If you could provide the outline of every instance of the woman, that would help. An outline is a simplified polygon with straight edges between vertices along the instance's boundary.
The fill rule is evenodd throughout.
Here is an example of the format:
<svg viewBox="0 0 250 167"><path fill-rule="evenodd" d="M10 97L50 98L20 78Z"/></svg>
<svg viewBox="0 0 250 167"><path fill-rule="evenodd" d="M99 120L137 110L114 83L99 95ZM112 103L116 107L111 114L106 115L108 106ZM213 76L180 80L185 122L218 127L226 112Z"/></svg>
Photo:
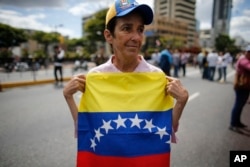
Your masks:
<svg viewBox="0 0 250 167"><path fill-rule="evenodd" d="M162 90L158 88L163 94L167 93L177 100L173 109L172 124L174 131L177 131L179 120L185 105L188 99L188 92L177 79L165 76L162 70L146 62L143 56L139 55L143 41L144 31L144 26L150 24L153 19L153 12L149 6L145 5L140 5L134 1L119 1L117 0L108 11L106 17L106 28L104 31L104 35L106 40L111 46L113 53L114 53L108 61L90 70L87 76L96 74L106 75L111 73L118 77L122 76L115 74L119 74L133 75L132 73L136 73L139 74L144 72L162 74L163 81L168 80L168 84L163 86ZM104 132L100 132L100 128L95 129L96 136L93 138L84 142L82 147L83 149L78 152L78 165L89 166L103 166L102 162L111 167L114 166L145 166L153 166L144 162L147 161L139 161L145 164L131 165L136 164L135 159L138 159L138 156L134 158L125 158L119 157L117 162L117 152L112 152L111 156L115 153L116 157L105 156L104 161L99 161L95 159L100 156L95 153L96 144L100 142L101 137L106 134L112 129L119 129L120 126L125 127L125 119L119 115L117 120L112 122L117 122L117 127L113 128L110 119L114 112L104 112L102 121L103 127L108 131ZM77 122L77 116L79 121L81 114L79 117L77 107L74 101L73 94L80 90L86 94L85 88L87 87L90 80L86 79L84 75L79 75L74 77L73 77L65 87L63 92L69 107L75 123ZM112 146L107 146L109 151L116 148L125 155L123 148L121 150L121 145L128 142L128 140L125 142L111 143L108 141ZM136 125L140 126L140 116L136 114L136 116L132 119ZM146 120L148 126L150 130L154 126L152 120ZM123 138L132 137L129 134L125 135L118 134L119 140ZM108 84L111 89L114 88L114 84L108 81L104 84ZM82 124L89 126L90 119L86 119ZM164 127L163 130L160 129L159 135L165 135ZM153 161L157 163L166 163L166 158L162 161ZM129 145L125 146L131 148L130 151L136 147ZM117 106L117 103L111 103L107 104L110 106L114 105ZM116 131L110 136L117 137ZM90 141L91 139L91 145L84 147ZM136 83L139 88L143 83ZM120 101L126 103L123 97ZM84 133L85 135L88 128L85 128ZM159 83L159 79L152 82L156 82ZM100 99L96 104L100 105ZM147 86L142 89L148 90ZM96 93L101 94L101 90ZM148 139L144 138L142 139L145 141ZM100 154L103 154L103 148ZM95 120L99 119L98 115ZM140 149L136 149L137 153ZM150 94L147 98L150 99ZM156 113L151 114L156 116ZM108 119L106 115L110 116ZM105 89L107 91L113 91ZM92 78L92 83L94 82ZM130 128L133 124L129 126ZM131 135L135 136L136 134Z"/></svg>
<svg viewBox="0 0 250 167"><path fill-rule="evenodd" d="M236 73L234 86L235 94L235 102L232 110L231 117L231 122L230 129L233 130L238 130L242 128L246 128L247 126L241 122L241 116L243 108L247 101L249 97L250 89L250 44L246 49L245 55L238 60L236 66Z"/></svg>

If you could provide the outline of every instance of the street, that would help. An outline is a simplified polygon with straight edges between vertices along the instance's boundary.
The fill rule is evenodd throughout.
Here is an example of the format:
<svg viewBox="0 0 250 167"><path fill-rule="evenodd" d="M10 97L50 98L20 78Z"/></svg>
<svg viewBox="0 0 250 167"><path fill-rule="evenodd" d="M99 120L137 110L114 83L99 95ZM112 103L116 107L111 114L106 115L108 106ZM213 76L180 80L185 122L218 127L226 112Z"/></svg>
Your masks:
<svg viewBox="0 0 250 167"><path fill-rule="evenodd" d="M53 84L45 84L45 85L22 87L7 89L0 93L0 167L74 167L76 161L77 141L74 137L74 130L73 121L67 105L62 94L62 88L55 88ZM250 150L250 137L245 135L239 134L229 130L230 115L234 102L233 80L234 72L230 67L228 71L228 82L224 83L212 82L201 79L199 70L192 67L187 68L187 76L179 78L188 90L190 97L180 121L179 129L177 133L178 140L177 144L172 144L171 159L171 167L229 167L229 150ZM244 109L242 117L242 121L250 127L250 104L247 104ZM75 96L76 101L79 101L81 93L77 93Z"/></svg>

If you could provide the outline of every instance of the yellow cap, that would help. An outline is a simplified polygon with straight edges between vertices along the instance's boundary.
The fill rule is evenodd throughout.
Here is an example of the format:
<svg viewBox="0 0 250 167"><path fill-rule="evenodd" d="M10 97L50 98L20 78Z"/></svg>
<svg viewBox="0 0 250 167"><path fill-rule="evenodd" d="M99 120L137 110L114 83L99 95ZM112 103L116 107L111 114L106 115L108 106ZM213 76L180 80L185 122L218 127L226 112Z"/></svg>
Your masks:
<svg viewBox="0 0 250 167"><path fill-rule="evenodd" d="M109 21L115 17L121 17L126 15L130 13L135 10L136 10L139 12L140 12L144 19L144 24L147 25L151 23L153 19L153 12L151 8L148 5L144 4L140 4L138 3L134 0L115 0L114 4L110 7L106 15L106 20L105 24L106 26L109 22Z"/></svg>

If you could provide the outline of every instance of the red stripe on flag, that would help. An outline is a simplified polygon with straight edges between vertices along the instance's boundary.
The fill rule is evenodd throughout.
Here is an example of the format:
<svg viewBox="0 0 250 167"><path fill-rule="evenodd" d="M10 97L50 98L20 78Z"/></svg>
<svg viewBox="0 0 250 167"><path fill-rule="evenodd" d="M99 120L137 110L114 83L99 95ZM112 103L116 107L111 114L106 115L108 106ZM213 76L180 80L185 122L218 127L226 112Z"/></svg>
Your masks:
<svg viewBox="0 0 250 167"><path fill-rule="evenodd" d="M78 152L77 159L77 167L169 167L170 165L170 153L158 154L148 156L130 157L123 157L103 156L99 156L89 152Z"/></svg>

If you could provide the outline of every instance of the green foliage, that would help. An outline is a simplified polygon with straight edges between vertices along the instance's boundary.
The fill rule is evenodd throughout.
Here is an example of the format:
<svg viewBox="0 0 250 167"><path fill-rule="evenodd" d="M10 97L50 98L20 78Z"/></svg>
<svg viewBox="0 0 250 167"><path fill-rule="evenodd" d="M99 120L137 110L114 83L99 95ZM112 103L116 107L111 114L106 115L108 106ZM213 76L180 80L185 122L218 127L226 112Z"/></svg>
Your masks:
<svg viewBox="0 0 250 167"><path fill-rule="evenodd" d="M10 50L6 49L1 49L0 52L0 59L10 58L12 54Z"/></svg>
<svg viewBox="0 0 250 167"><path fill-rule="evenodd" d="M155 52L155 48L151 47L147 49L147 51L150 55L154 53Z"/></svg>
<svg viewBox="0 0 250 167"><path fill-rule="evenodd" d="M87 36L86 36L88 40L100 41L105 42L104 35L103 37L103 32L105 28L105 20L107 9L104 9L98 12L90 19L85 23L84 30L87 34Z"/></svg>
<svg viewBox="0 0 250 167"><path fill-rule="evenodd" d="M240 52L240 48L238 48L235 44L235 40L231 39L228 35L222 34L221 34L216 38L215 43L215 47L217 51L219 51L226 52L226 51L230 52L233 56Z"/></svg>
<svg viewBox="0 0 250 167"><path fill-rule="evenodd" d="M56 32L51 33L47 33L42 31L36 31L32 36L31 38L35 40L44 45L44 49L43 53L44 55L41 54L40 52L38 53L39 57L44 57L44 56L47 57L48 56L47 51L48 45L52 43L58 43L60 38L60 34Z"/></svg>
<svg viewBox="0 0 250 167"><path fill-rule="evenodd" d="M23 30L11 27L11 26L3 24L0 23L0 47L3 48L8 48L13 46L17 46L21 43L27 41L27 36Z"/></svg>
<svg viewBox="0 0 250 167"><path fill-rule="evenodd" d="M46 55L43 50L38 50L34 52L33 58L45 58L46 56Z"/></svg>
<svg viewBox="0 0 250 167"><path fill-rule="evenodd" d="M60 34L58 33L48 33L41 31L37 31L32 35L32 39L33 39L39 42L39 43L47 45L47 44L51 43L55 43L59 42Z"/></svg>
<svg viewBox="0 0 250 167"><path fill-rule="evenodd" d="M78 46L82 46L83 48L86 44L86 42L87 40L83 38L79 38L81 39L71 39L67 41L68 50L71 51L75 51L75 48Z"/></svg>
<svg viewBox="0 0 250 167"><path fill-rule="evenodd" d="M84 31L87 35L86 36L86 51L89 53L94 53L96 50L96 42L100 42L104 43L105 42L105 38L104 37L103 32L105 28L105 21L106 13L108 9L104 9L98 12L90 19L86 22L84 27Z"/></svg>
<svg viewBox="0 0 250 167"><path fill-rule="evenodd" d="M215 47L217 51L221 51L223 52L229 49L229 48L234 46L234 43L235 41L229 37L230 36L224 34L220 34L215 40Z"/></svg>
<svg viewBox="0 0 250 167"><path fill-rule="evenodd" d="M27 49L22 49L22 55L21 53L22 57L27 58L29 57L29 54Z"/></svg>

